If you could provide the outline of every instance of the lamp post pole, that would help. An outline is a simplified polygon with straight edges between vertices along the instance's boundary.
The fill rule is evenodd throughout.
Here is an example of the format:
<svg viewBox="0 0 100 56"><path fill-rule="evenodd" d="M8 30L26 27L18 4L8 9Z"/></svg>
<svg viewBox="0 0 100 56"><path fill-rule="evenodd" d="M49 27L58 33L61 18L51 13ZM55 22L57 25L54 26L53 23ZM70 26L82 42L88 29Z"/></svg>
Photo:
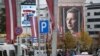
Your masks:
<svg viewBox="0 0 100 56"><path fill-rule="evenodd" d="M57 50L57 17L58 5L58 0L53 0L54 2L54 18L55 26L53 31L52 40L52 56L57 56L57 52L56 54Z"/></svg>
<svg viewBox="0 0 100 56"><path fill-rule="evenodd" d="M40 43L40 35L39 24L40 12L40 3L39 5L40 1L38 0L37 1L37 10L38 8L37 12L38 22L38 44L39 56L41 56L40 51L41 50Z"/></svg>

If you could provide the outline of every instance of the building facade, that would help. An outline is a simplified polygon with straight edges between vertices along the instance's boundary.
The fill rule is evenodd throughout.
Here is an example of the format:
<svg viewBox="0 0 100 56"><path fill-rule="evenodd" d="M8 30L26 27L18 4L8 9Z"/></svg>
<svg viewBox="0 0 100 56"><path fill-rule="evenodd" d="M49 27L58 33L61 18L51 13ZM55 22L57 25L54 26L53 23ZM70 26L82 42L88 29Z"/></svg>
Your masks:
<svg viewBox="0 0 100 56"><path fill-rule="evenodd" d="M85 17L86 17L84 22L85 24L85 29L89 34L91 37L95 38L99 37L100 31L100 3L92 3L94 4L90 3L92 4L86 5L85 10Z"/></svg>

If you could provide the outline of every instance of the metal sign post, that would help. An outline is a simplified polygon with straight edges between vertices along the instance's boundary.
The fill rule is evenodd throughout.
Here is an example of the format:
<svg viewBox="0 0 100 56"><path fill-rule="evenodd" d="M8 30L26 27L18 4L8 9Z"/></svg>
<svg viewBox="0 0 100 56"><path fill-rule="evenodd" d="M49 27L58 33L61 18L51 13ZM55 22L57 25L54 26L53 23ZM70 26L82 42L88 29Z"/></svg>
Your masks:
<svg viewBox="0 0 100 56"><path fill-rule="evenodd" d="M39 17L40 13L40 12L39 8L40 10L39 4L39 0L37 0L37 10L38 8L37 12L38 22L38 29L40 28L39 25L39 21L40 15ZM40 44L40 30L38 30L38 48L39 52L39 56L41 56L40 51L41 50L40 47L41 49Z"/></svg>
<svg viewBox="0 0 100 56"><path fill-rule="evenodd" d="M39 31L40 29L40 34L44 35L43 36L43 41L44 45L46 42L46 35L48 34L49 30L49 20L45 18L41 19L39 22L40 27ZM46 45L45 45L44 46L45 49L43 50L46 50Z"/></svg>
<svg viewBox="0 0 100 56"><path fill-rule="evenodd" d="M20 38L21 37L17 36L18 41L17 39L18 47L18 49L17 56L21 56L21 51L20 42ZM15 30L16 35L20 35L22 32L22 28L21 27L17 27Z"/></svg>
<svg viewBox="0 0 100 56"><path fill-rule="evenodd" d="M40 20L40 5L39 7L40 3L39 5L40 1L38 0L37 1L37 7L38 11L37 9L38 22L38 44L39 56L41 56L41 52L40 54L41 49L40 42L41 38L40 35L43 34L47 34L49 31L49 21L46 19Z"/></svg>
<svg viewBox="0 0 100 56"><path fill-rule="evenodd" d="M18 47L17 56L21 56L22 55L21 52L21 48L20 41L20 37L18 35L17 39L19 39L17 41L18 45L17 49Z"/></svg>

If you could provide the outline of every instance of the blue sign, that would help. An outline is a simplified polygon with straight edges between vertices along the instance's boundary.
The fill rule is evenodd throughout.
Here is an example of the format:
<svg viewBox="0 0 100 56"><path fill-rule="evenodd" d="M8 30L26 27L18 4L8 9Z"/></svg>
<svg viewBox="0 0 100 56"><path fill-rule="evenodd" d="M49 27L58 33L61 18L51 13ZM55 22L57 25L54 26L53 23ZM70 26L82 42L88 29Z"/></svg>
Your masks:
<svg viewBox="0 0 100 56"><path fill-rule="evenodd" d="M40 20L39 25L40 34L41 33L48 33L49 31L49 21L47 20Z"/></svg>

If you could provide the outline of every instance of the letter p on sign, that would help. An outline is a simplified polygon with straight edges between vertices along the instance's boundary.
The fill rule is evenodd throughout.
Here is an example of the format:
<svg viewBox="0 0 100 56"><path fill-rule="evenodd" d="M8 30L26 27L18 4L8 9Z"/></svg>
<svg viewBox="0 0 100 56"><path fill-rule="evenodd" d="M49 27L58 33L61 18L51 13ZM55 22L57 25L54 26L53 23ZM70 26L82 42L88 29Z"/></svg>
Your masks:
<svg viewBox="0 0 100 56"><path fill-rule="evenodd" d="M43 31L46 27L47 26L46 22L42 22L41 24L42 28L41 26L42 33Z"/></svg>
<svg viewBox="0 0 100 56"><path fill-rule="evenodd" d="M49 29L49 21L47 20L40 20L39 25L40 25L39 28L40 29L40 33L48 33Z"/></svg>

